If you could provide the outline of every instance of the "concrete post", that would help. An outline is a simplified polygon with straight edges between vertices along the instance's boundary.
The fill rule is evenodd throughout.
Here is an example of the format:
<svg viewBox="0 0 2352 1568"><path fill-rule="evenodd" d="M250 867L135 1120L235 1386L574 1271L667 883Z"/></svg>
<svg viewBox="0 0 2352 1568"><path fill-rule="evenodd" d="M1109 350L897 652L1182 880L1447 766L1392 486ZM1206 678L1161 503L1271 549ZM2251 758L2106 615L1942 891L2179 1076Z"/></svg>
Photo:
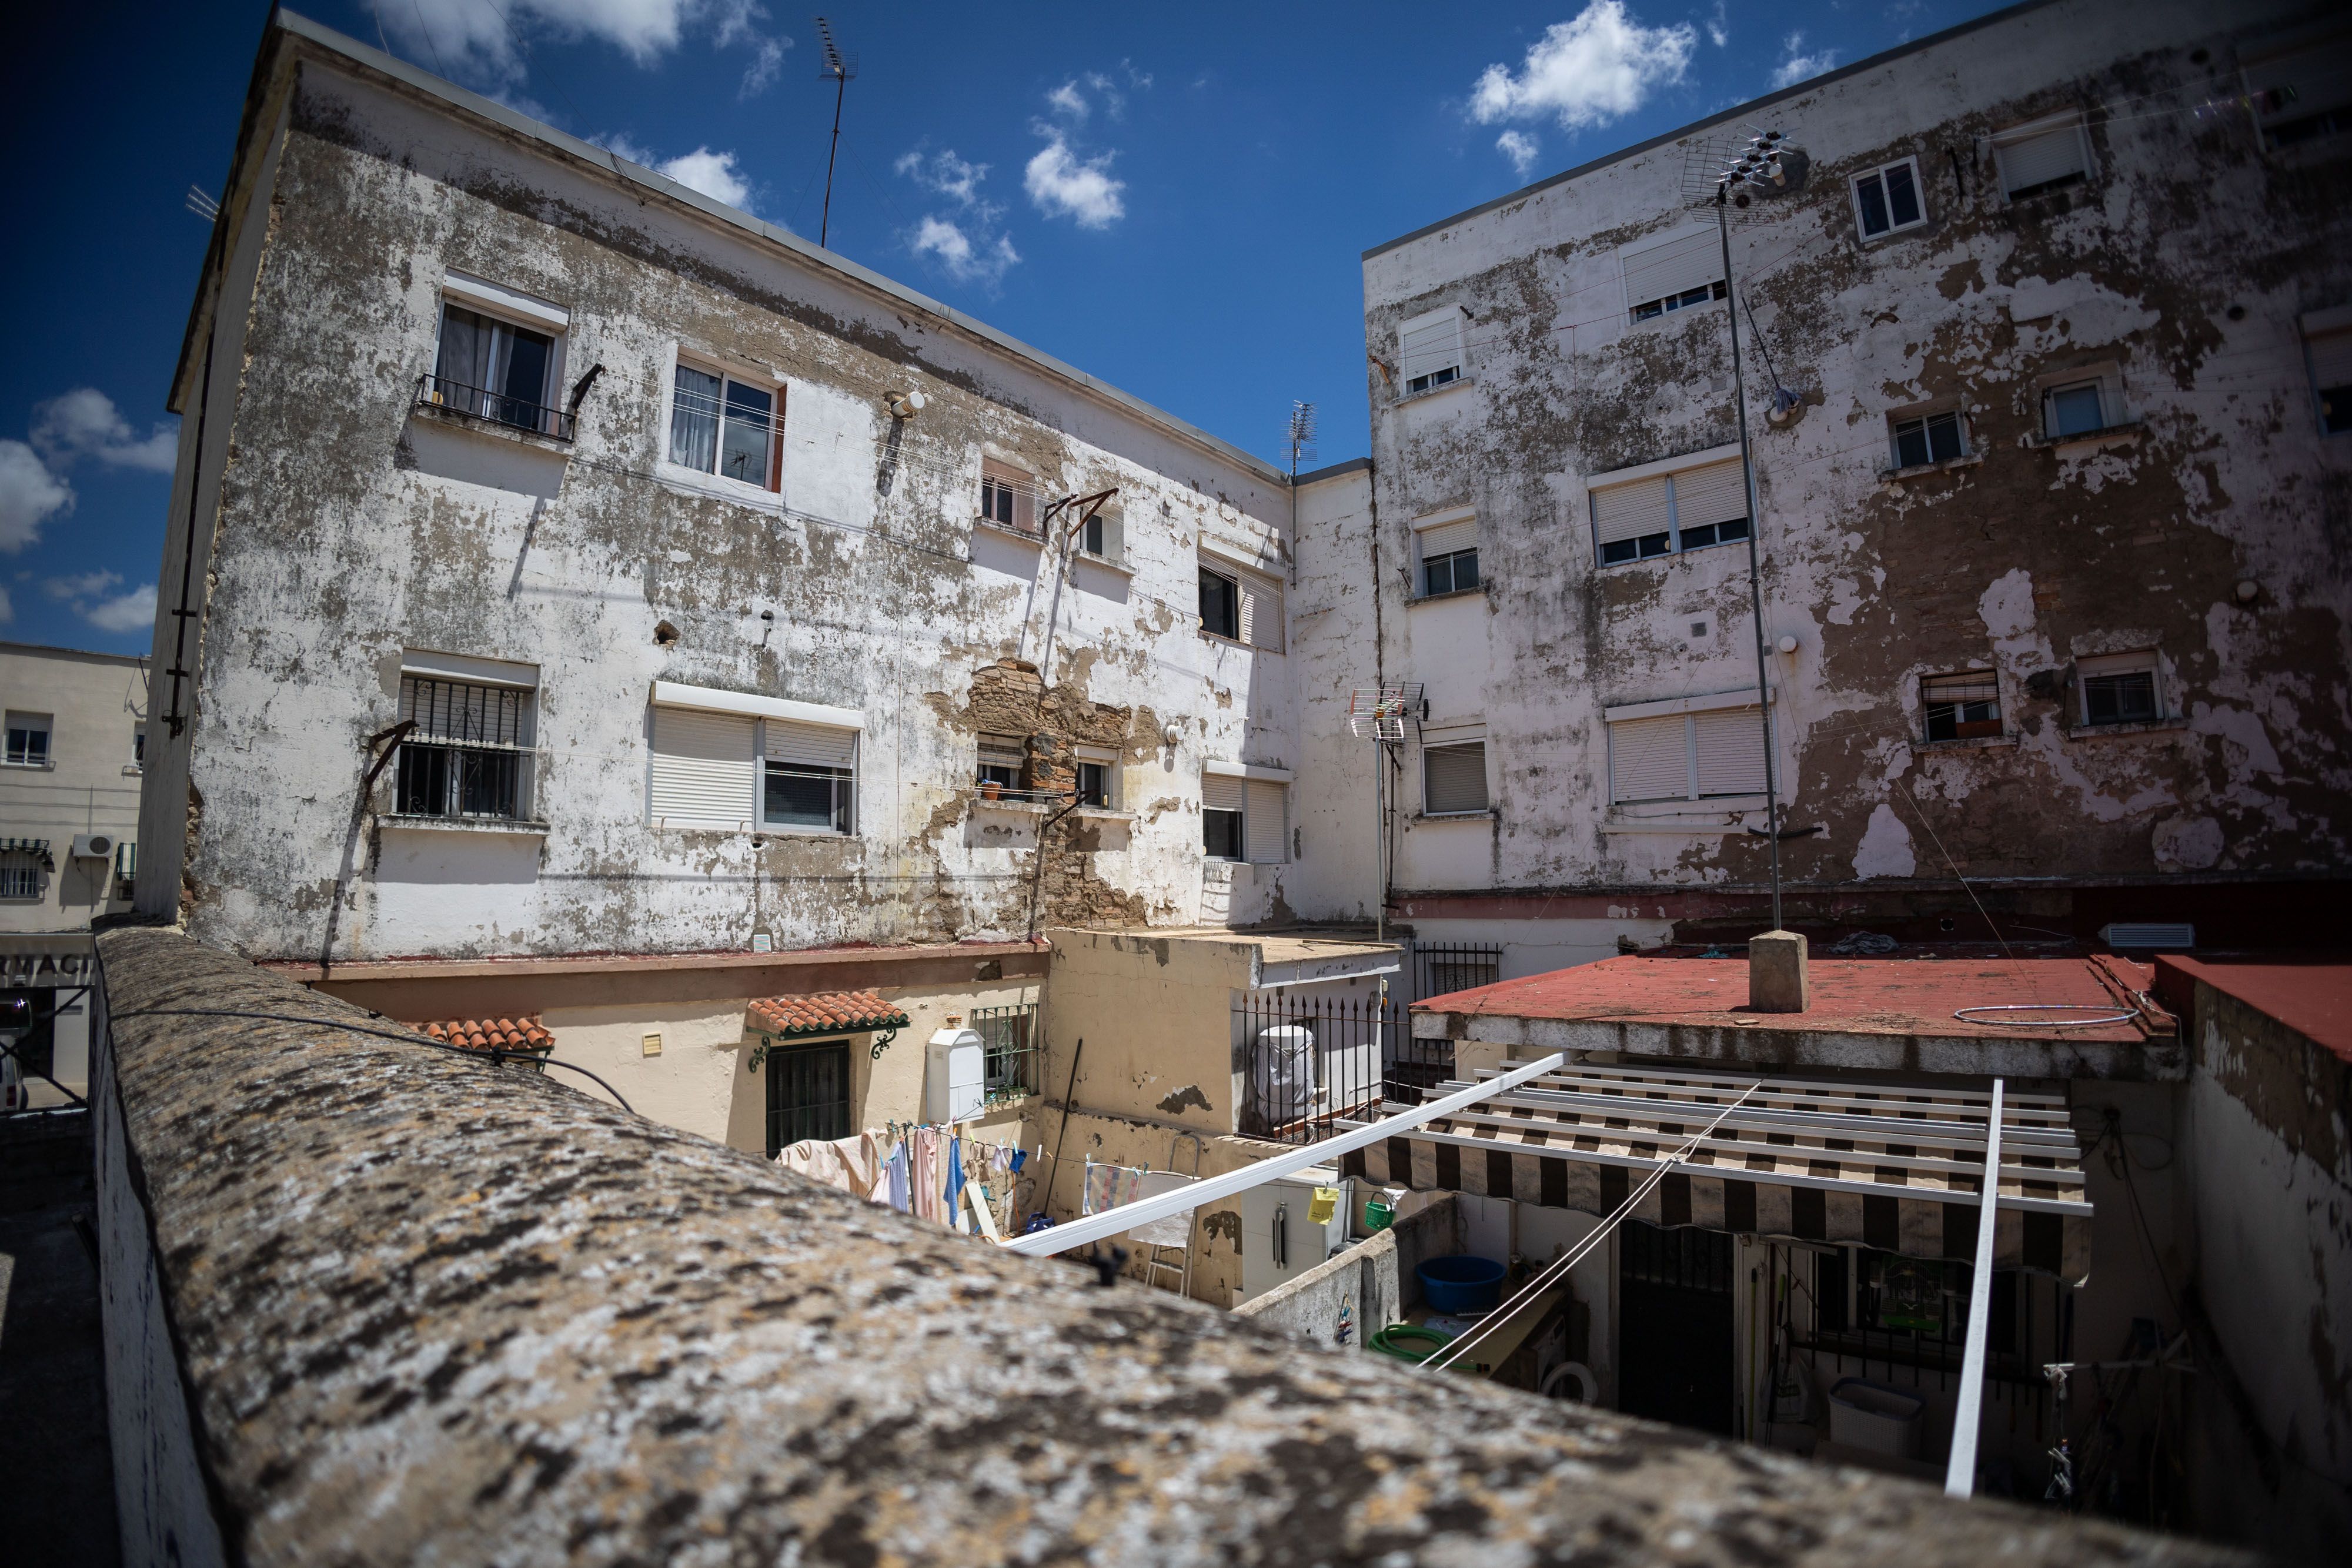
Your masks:
<svg viewBox="0 0 2352 1568"><path fill-rule="evenodd" d="M1752 937L1748 946L1750 1009L1758 1012L1802 1013L1809 1003L1808 940L1801 934L1776 929Z"/></svg>

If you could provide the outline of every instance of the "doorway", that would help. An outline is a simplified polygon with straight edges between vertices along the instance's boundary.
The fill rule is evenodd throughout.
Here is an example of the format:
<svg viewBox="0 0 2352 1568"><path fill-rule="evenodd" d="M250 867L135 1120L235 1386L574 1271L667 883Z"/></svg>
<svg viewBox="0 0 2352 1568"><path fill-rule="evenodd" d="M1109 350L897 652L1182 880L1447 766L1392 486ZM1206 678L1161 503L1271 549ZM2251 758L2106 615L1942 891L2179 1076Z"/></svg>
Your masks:
<svg viewBox="0 0 2352 1568"><path fill-rule="evenodd" d="M811 1045L778 1047L766 1059L766 1145L771 1159L792 1144L809 1139L832 1140L850 1136L851 1083L847 1041L833 1040Z"/></svg>
<svg viewBox="0 0 2352 1568"><path fill-rule="evenodd" d="M1619 1237L1619 1408L1626 1413L1727 1436L1734 1435L1735 1352L1733 1295L1733 1238L1727 1233L1691 1228L1664 1228L1628 1219Z"/></svg>

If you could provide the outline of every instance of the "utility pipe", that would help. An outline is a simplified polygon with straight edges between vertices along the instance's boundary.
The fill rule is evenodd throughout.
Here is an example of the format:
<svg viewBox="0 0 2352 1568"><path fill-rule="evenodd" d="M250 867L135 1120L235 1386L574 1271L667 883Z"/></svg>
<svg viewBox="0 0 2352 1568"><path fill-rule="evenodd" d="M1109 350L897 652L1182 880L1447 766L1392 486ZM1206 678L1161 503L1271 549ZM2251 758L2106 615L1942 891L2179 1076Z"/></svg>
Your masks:
<svg viewBox="0 0 2352 1568"><path fill-rule="evenodd" d="M1969 1315L1956 1416L1944 1490L1947 1495L1962 1499L1972 1495L1986 1365L1990 1292L1997 1212L2003 1094L2002 1081L1993 1082L1987 1139L1987 1159L1982 1181L1979 1228L1975 1252Z"/></svg>

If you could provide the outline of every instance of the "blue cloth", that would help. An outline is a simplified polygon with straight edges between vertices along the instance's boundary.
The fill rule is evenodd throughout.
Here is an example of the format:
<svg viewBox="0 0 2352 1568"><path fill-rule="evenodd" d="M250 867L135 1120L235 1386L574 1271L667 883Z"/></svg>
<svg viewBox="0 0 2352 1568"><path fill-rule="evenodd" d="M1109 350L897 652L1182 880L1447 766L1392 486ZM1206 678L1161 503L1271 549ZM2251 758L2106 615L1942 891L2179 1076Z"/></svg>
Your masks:
<svg viewBox="0 0 2352 1568"><path fill-rule="evenodd" d="M909 1179L908 1145L902 1141L894 1150L886 1166L888 1204L895 1210L903 1214L909 1211Z"/></svg>
<svg viewBox="0 0 2352 1568"><path fill-rule="evenodd" d="M948 1155L948 1169L945 1195L948 1209L948 1221L952 1227L958 1224L958 1207L965 1183L961 1147L962 1140L959 1137L950 1141Z"/></svg>
<svg viewBox="0 0 2352 1568"><path fill-rule="evenodd" d="M1018 1174L1024 1165L1026 1156L1025 1150L1016 1148L1012 1154L1010 1168L1013 1174Z"/></svg>

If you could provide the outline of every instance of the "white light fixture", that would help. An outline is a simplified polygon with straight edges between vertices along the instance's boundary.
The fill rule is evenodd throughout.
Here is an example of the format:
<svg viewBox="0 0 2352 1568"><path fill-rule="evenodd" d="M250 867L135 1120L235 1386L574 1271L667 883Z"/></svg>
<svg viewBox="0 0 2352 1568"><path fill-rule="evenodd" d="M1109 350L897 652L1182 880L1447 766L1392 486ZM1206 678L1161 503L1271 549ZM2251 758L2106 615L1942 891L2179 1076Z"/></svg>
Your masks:
<svg viewBox="0 0 2352 1568"><path fill-rule="evenodd" d="M886 392L886 400L894 417L902 420L913 419L927 406L927 399L919 391L903 392Z"/></svg>
<svg viewBox="0 0 2352 1568"><path fill-rule="evenodd" d="M1797 636L1783 633L1778 640L1776 645L1781 654L1792 654L1797 652L1800 644Z"/></svg>
<svg viewBox="0 0 2352 1568"><path fill-rule="evenodd" d="M1163 728L1162 737L1164 744L1171 749L1178 745L1181 735L1180 726L1173 722L1170 722Z"/></svg>

